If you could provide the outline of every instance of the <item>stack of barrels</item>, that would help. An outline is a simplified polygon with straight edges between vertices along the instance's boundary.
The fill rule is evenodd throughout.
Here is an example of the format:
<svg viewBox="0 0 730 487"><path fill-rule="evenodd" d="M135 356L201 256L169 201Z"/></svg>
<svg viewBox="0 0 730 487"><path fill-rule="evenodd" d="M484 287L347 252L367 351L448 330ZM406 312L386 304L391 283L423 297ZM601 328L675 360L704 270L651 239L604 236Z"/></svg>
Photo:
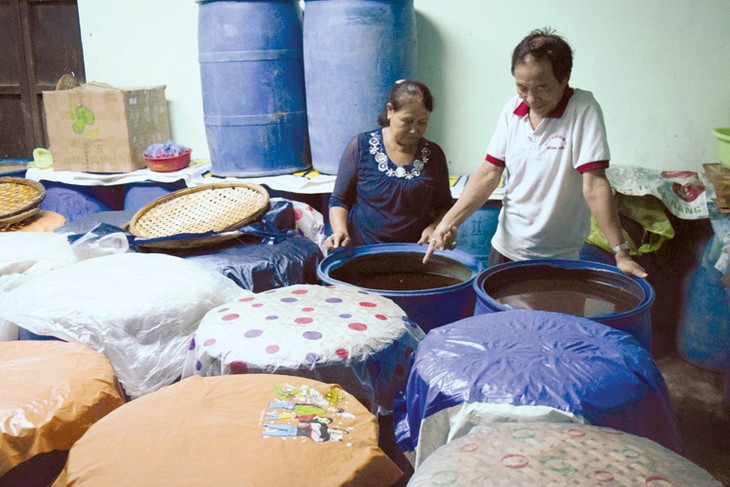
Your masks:
<svg viewBox="0 0 730 487"><path fill-rule="evenodd" d="M313 167L321 173L336 174L341 153L350 137L374 127L390 86L400 78L414 78L416 63L416 33L413 0L306 0L303 12L299 0L199 0L198 45L206 133L211 159L212 171L215 175L253 177L286 174Z"/></svg>

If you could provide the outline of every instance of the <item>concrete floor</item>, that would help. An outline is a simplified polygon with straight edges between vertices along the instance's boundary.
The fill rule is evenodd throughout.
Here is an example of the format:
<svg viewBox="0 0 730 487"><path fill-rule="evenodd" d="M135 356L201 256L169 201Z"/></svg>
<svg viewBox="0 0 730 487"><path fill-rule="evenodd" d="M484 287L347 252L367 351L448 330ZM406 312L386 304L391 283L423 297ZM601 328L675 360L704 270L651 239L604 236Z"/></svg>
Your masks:
<svg viewBox="0 0 730 487"><path fill-rule="evenodd" d="M658 366L667 384L687 452L686 457L709 472L718 480L730 487L730 408L723 406L724 375L699 368L685 361L677 353L670 353L656 360Z"/></svg>

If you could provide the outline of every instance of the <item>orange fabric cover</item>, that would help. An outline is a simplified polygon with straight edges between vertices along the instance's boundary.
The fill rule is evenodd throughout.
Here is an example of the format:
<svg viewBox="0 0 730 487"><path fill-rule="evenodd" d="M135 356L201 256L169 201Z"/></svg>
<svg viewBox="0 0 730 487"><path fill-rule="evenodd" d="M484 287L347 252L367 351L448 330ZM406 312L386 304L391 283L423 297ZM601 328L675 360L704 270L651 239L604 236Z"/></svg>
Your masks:
<svg viewBox="0 0 730 487"><path fill-rule="evenodd" d="M337 386L299 377L269 374L247 374L210 377L194 376L134 400L97 423L70 450L67 465L53 486L112 485L157 486L315 486L386 487L402 478L402 472L378 447L377 418L349 394ZM314 422L328 418L327 436L267 436L265 431L276 432L278 427L305 430Z"/></svg>
<svg viewBox="0 0 730 487"><path fill-rule="evenodd" d="M83 345L58 341L10 341L0 343L0 476L19 464L38 454L58 450L68 450L86 431L92 424L125 402L110 362L104 356Z"/></svg>

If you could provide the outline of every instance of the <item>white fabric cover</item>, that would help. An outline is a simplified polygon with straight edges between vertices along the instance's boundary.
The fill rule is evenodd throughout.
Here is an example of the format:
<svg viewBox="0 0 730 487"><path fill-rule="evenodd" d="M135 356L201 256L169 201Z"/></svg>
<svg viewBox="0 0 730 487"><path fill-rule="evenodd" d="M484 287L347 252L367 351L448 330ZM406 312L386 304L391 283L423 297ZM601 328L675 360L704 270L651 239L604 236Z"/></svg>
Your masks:
<svg viewBox="0 0 730 487"><path fill-rule="evenodd" d="M85 260L50 271L31 279L0 297L0 318L40 335L50 335L68 341L80 342L105 355L111 362L127 394L133 398L153 391L173 382L181 375L187 346L201 319L210 309L236 298L243 292L234 282L219 274L200 267L181 258L158 254L125 253Z"/></svg>

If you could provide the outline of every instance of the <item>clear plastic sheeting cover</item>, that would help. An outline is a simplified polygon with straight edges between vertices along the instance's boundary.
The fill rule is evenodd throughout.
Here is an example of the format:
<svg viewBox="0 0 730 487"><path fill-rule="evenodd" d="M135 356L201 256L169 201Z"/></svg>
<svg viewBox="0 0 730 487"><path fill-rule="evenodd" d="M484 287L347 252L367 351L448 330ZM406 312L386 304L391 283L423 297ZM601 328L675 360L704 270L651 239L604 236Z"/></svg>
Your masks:
<svg viewBox="0 0 730 487"><path fill-rule="evenodd" d="M72 248L64 236L48 232L9 232L0 234L0 294L16 286L28 275L39 274L75 262L76 257Z"/></svg>
<svg viewBox="0 0 730 487"><path fill-rule="evenodd" d="M37 455L55 450L67 451L87 430L94 423L124 403L124 399L111 365L104 356L80 344L57 341L15 341L0 344L0 436L0 477L17 465Z"/></svg>
<svg viewBox="0 0 730 487"><path fill-rule="evenodd" d="M242 291L235 283L221 275L176 257L160 254L125 253L85 260L47 272L8 292L0 298L0 317L39 335L50 335L63 340L83 343L106 356L111 362L127 394L131 397L138 397L173 382L181 375L187 346L202 317L212 308L236 298Z"/></svg>
<svg viewBox="0 0 730 487"><path fill-rule="evenodd" d="M522 310L511 310L472 317L432 330L421 343L416 353L405 396L399 397L395 412L397 442L406 452L415 450L425 435L440 435L444 444L449 431L435 432L423 426L427 419L438 412L466 402L505 404L519 406L546 406L584 418L590 423L615 428L649 438L680 453L683 448L665 382L650 353L628 334L590 320L560 313ZM428 438L429 443L439 443L433 438Z"/></svg>
<svg viewBox="0 0 730 487"><path fill-rule="evenodd" d="M374 412L387 412L392 410L393 397L404 389L414 351L425 334L408 318L403 310L390 299L347 286L294 285L256 294L250 293L235 301L226 303L208 312L203 319L192 344L186 373L208 376L247 373L272 373L296 375L326 382L338 383Z"/></svg>

